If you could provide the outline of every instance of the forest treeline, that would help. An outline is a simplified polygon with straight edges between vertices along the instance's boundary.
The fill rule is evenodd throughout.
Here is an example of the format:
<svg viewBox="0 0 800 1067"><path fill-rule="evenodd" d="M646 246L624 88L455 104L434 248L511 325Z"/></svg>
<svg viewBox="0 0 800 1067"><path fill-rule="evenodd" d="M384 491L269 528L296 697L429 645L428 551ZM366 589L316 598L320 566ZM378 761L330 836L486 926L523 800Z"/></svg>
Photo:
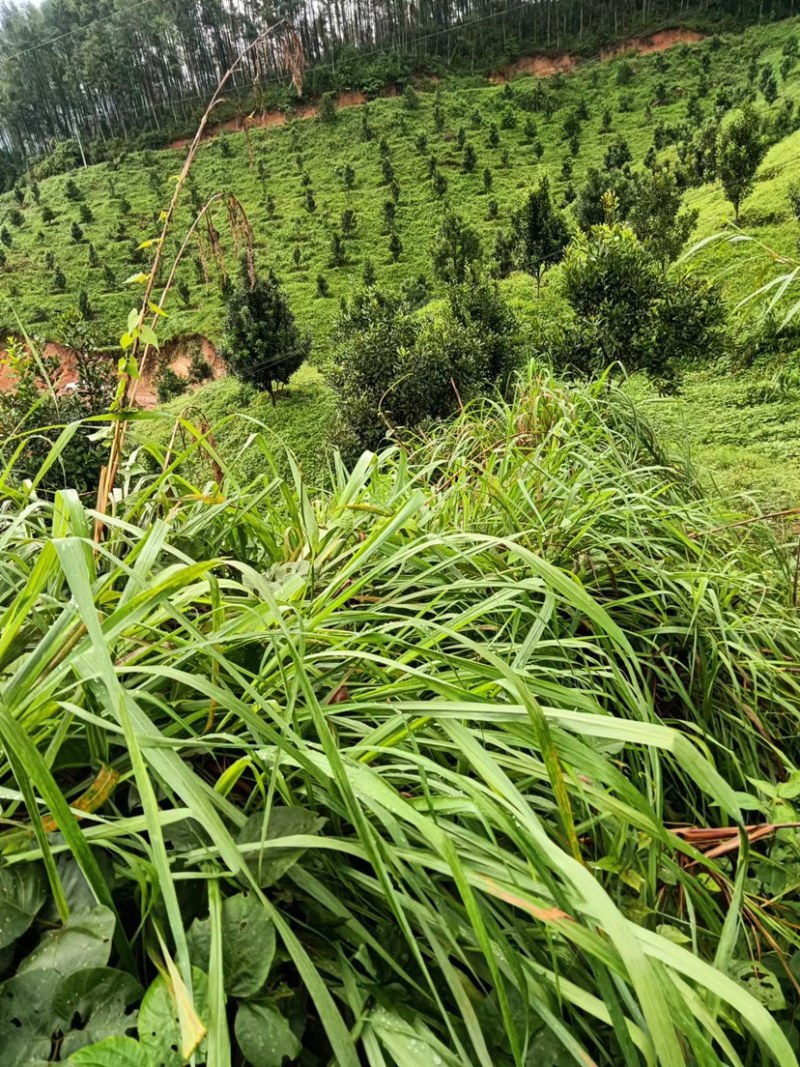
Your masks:
<svg viewBox="0 0 800 1067"><path fill-rule="evenodd" d="M255 104L292 102L290 67L297 73L296 53L301 51L306 95L333 89L357 88L370 92L421 67L478 71L530 48L589 47L641 28L653 28L659 21L698 10L683 0L493 0L351 0L77 0L44 0L41 4L0 2L0 184L6 171L66 140L80 163L79 137L87 144L149 132L158 136L190 124L236 55L277 20L285 19L293 32L281 31L255 47L241 65L233 88L238 94L255 94ZM702 8L710 16L756 19L792 14L794 0L773 0L768 10L760 0L719 0Z"/></svg>

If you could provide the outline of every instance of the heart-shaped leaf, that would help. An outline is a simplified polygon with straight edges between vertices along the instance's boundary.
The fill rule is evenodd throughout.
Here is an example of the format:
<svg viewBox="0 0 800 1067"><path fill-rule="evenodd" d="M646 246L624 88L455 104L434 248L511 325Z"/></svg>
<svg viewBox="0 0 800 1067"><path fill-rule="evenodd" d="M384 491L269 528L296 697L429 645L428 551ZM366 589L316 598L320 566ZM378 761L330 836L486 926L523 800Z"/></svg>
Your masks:
<svg viewBox="0 0 800 1067"><path fill-rule="evenodd" d="M89 910L71 914L66 923L43 937L37 946L18 966L18 975L39 969L65 977L88 967L104 967L108 962L115 922L114 913L102 906L97 906Z"/></svg>
<svg viewBox="0 0 800 1067"><path fill-rule="evenodd" d="M222 935L224 987L227 995L242 998L252 997L261 991L268 976L275 952L275 933L273 925L258 900L252 895L241 893L224 900L222 911ZM189 933L189 946L193 963L207 972L209 968L211 930L210 919L194 921Z"/></svg>
<svg viewBox="0 0 800 1067"><path fill-rule="evenodd" d="M59 1024L53 1008L53 994L60 978L57 974L45 971L32 971L28 973L15 975L0 986L0 1061L4 1067L25 1067L35 1060L48 1060L51 1048L51 1036Z"/></svg>
<svg viewBox="0 0 800 1067"><path fill-rule="evenodd" d="M74 1053L67 1062L67 1067L160 1067L159 1061L143 1046L129 1037L114 1037L84 1048Z"/></svg>
<svg viewBox="0 0 800 1067"><path fill-rule="evenodd" d="M46 879L40 865L25 865L19 864L8 868L0 868L0 950L12 944L30 927L35 917L46 901L47 895Z"/></svg>
<svg viewBox="0 0 800 1067"><path fill-rule="evenodd" d="M138 1026L140 1042L154 1058L157 1067L183 1067L185 1061L181 1054L181 1033L176 1002L165 979L159 975L149 986L143 998L139 1011ZM208 1019L208 976L198 968L192 967L193 998L195 1009L200 1018ZM203 1062L202 1057L198 1057L198 1062Z"/></svg>
<svg viewBox="0 0 800 1067"><path fill-rule="evenodd" d="M136 1011L129 1011L129 1005L139 1001L143 991L140 983L128 974L109 968L89 968L69 976L60 982L54 997L55 1012L63 1021L63 1027L66 1032L62 1043L61 1054L63 1058L83 1047L99 1042L105 1038L125 1035L126 1031L135 1031Z"/></svg>
<svg viewBox="0 0 800 1067"><path fill-rule="evenodd" d="M243 1054L252 1067L283 1067L285 1059L294 1060L302 1050L302 1045L292 1030L287 1020L271 1005L263 1003L245 1002L240 1007L237 1013L235 1023L235 1032L238 1044Z"/></svg>
<svg viewBox="0 0 800 1067"><path fill-rule="evenodd" d="M316 834L325 822L313 813L301 807L275 807L271 811L265 828L263 811L250 817L241 829L238 838L240 845L261 842L272 842L276 839L290 836ZM303 854L303 848L270 849L264 848L246 854L248 864L256 876L261 887L271 886L289 870Z"/></svg>

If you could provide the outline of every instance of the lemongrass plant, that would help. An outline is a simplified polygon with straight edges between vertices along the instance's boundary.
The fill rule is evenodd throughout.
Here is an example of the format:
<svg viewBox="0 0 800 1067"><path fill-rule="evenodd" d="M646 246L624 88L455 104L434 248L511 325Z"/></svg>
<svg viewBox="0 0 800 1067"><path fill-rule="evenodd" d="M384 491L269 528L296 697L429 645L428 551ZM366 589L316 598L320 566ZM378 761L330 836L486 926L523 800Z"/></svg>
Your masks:
<svg viewBox="0 0 800 1067"><path fill-rule="evenodd" d="M183 454L130 457L100 545L93 545L94 512L67 489L48 499L4 476L0 508L0 722L3 865L0 892L20 922L0 925L5 980L0 988L0 1041L6 1067L60 1056L73 1064L310 1064L481 1067L534 1064L794 1064L795 865L780 893L770 881L794 848L800 636L783 549L760 524L732 526L735 516L701 493L688 470L670 463L625 396L606 382L567 388L534 370L512 403L485 404L423 439L362 458L352 471L336 461L327 493L310 497L295 466L293 485L270 473L270 449L256 433L250 447L264 449L265 477L246 488L220 479L210 435L188 428ZM180 469L208 454L208 483L191 484ZM35 1018L18 1007L35 980L40 1006ZM48 980L41 963L69 958Z"/></svg>

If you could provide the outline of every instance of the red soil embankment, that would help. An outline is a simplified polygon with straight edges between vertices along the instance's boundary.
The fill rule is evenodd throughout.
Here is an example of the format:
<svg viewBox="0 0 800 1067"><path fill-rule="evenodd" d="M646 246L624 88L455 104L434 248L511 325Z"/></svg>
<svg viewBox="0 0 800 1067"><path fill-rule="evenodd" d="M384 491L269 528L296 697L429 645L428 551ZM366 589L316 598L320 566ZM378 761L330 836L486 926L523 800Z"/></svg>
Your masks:
<svg viewBox="0 0 800 1067"><path fill-rule="evenodd" d="M316 118L318 111L317 104L305 104L288 114L278 110L271 110L263 112L254 112L246 116L241 116L216 124L207 126L201 139L206 140L214 138L224 131L242 132L247 129L271 127L285 124L288 120ZM367 102L366 96L358 91L349 91L339 94L336 104L337 108L346 108L363 105ZM193 138L181 138L169 143L168 148L179 149L188 146ZM387 93L387 95L396 95L396 89Z"/></svg>
<svg viewBox="0 0 800 1067"><path fill-rule="evenodd" d="M225 364L211 341L199 335L179 339L165 343L159 353L153 352L143 375L137 384L136 405L144 409L153 409L158 403L155 379L160 367L167 365L180 377L188 380L193 350L197 345L211 370L213 380L222 377L226 374ZM64 394L78 378L78 374L75 356L73 350L54 342L46 342L43 347L43 354L47 357L55 356L58 360L59 368L53 384L58 394ZM15 385L15 376L5 361L5 351L0 349L0 392L10 391ZM112 365L112 369L116 364L117 354L109 354L105 357Z"/></svg>
<svg viewBox="0 0 800 1067"><path fill-rule="evenodd" d="M576 58L568 53L554 55L535 54L521 57L502 70L490 74L489 79L493 84L502 84L517 75L531 75L537 77L549 77L559 73L566 73L574 69L577 64Z"/></svg>
<svg viewBox="0 0 800 1067"><path fill-rule="evenodd" d="M548 77L574 70L579 61L575 56L568 53L548 54L534 54L520 57L502 70L491 73L488 80L494 84L502 84L517 75L531 75L535 77ZM316 118L318 111L317 104L310 103L302 105L288 114L279 110L256 112L207 126L202 135L202 140L212 139L224 131L242 132L248 129L280 126L291 120ZM607 61L627 53L648 54L663 51L678 45L697 43L705 37L697 31L675 28L657 31L652 34L631 39L601 52L600 60ZM357 107L367 103L367 98L361 91L348 91L338 94L337 108ZM192 138L179 138L169 143L167 148L182 149L191 144ZM385 88L384 95L395 97L398 93L397 87L392 85ZM426 79L435 83L440 80L436 75Z"/></svg>
<svg viewBox="0 0 800 1067"><path fill-rule="evenodd" d="M159 368L166 365L181 378L188 380L192 356L192 349L198 344L202 354L212 371L211 379L215 380L226 375L226 366L214 345L208 338L198 335L193 337L184 337L164 344L159 353L151 352L149 364L138 384L136 399L137 406L148 410L158 406L155 378Z"/></svg>
<svg viewBox="0 0 800 1067"><path fill-rule="evenodd" d="M631 53L648 54L664 51L681 44L693 44L704 40L704 34L690 30L677 28L658 31L650 35L634 38L608 49L601 51L600 55L601 61L607 61L622 55Z"/></svg>

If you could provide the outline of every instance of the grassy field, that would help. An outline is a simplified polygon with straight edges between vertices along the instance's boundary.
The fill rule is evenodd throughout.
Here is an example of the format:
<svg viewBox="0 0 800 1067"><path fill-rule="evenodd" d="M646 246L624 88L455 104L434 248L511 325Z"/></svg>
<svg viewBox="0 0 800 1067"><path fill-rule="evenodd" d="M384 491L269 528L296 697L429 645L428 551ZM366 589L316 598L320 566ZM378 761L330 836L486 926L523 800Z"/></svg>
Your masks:
<svg viewBox="0 0 800 1067"><path fill-rule="evenodd" d="M379 284L393 289L421 275L431 280L429 245L449 204L480 230L487 255L527 189L546 171L559 197L569 182L561 170L570 153L563 132L564 117L582 102L589 107L570 181L578 188L589 167L601 164L610 140L623 133L639 163L652 143L655 124L683 121L690 97L701 87L705 62L709 89L699 106L708 116L718 91L743 85L752 55L778 69L783 42L800 29L798 19L651 55L584 63L573 73L542 81L522 76L506 87L464 81L421 87L414 109L401 98L383 98L338 112L333 124L314 119L217 137L202 144L193 172L194 189L184 198L173 240L181 240L191 220L191 208L222 189L235 195L247 210L260 268L273 267L283 281L301 325L314 335L313 363L325 362L340 300L359 283L367 258L372 261ZM153 237L185 151L133 153L114 167L104 164L42 182L37 193L26 187L22 205L11 192L0 199L0 224L11 236L0 278L4 300L0 321L10 331L17 318L42 336L52 336L59 311L75 305L85 289L100 339L112 343L121 333L139 290L124 280L138 270L136 245ZM681 400L657 407L666 429L681 444L694 443L698 461L715 469L724 488L767 489L781 498L795 494L794 474L784 469L797 449L796 426L782 405L756 403L751 379L720 381L714 374L693 379ZM200 332L218 341L222 322L221 269L236 270L237 247L222 206L214 217L216 252L207 233L192 245L177 276L188 289L186 303L173 291L161 332L165 339ZM785 196L800 157L800 132L774 146L761 168L754 196L743 205L741 227L781 253L794 250L797 234ZM732 306L775 273L775 265L763 251L720 245L709 249L695 261L697 268L719 276ZM721 230L733 214L718 186L706 186L688 193L687 202L699 211L697 240ZM303 438L302 386L267 419L292 441ZM399 192L393 226L403 245L398 261L392 262L384 213L391 192L381 165L387 148ZM203 388L202 405L217 414L241 409L243 398L230 384ZM507 283L522 317L539 315L531 280L520 276ZM347 208L355 213L355 231L345 239L346 263L331 266L331 241ZM782 83L772 111L800 98L799 67ZM431 157L448 180L446 194L437 195L427 174ZM552 116L529 110L540 85L554 105ZM459 130L477 154L474 171L464 172ZM602 131L604 107L612 111L611 132ZM63 273L65 291L53 291L56 272ZM324 276L329 295L319 295L318 276ZM353 188L346 188L346 168L353 168ZM553 271L549 285L557 294L558 272ZM485 170L491 174L491 191L485 189ZM80 199L69 199L71 180ZM365 121L373 138L363 140Z"/></svg>

